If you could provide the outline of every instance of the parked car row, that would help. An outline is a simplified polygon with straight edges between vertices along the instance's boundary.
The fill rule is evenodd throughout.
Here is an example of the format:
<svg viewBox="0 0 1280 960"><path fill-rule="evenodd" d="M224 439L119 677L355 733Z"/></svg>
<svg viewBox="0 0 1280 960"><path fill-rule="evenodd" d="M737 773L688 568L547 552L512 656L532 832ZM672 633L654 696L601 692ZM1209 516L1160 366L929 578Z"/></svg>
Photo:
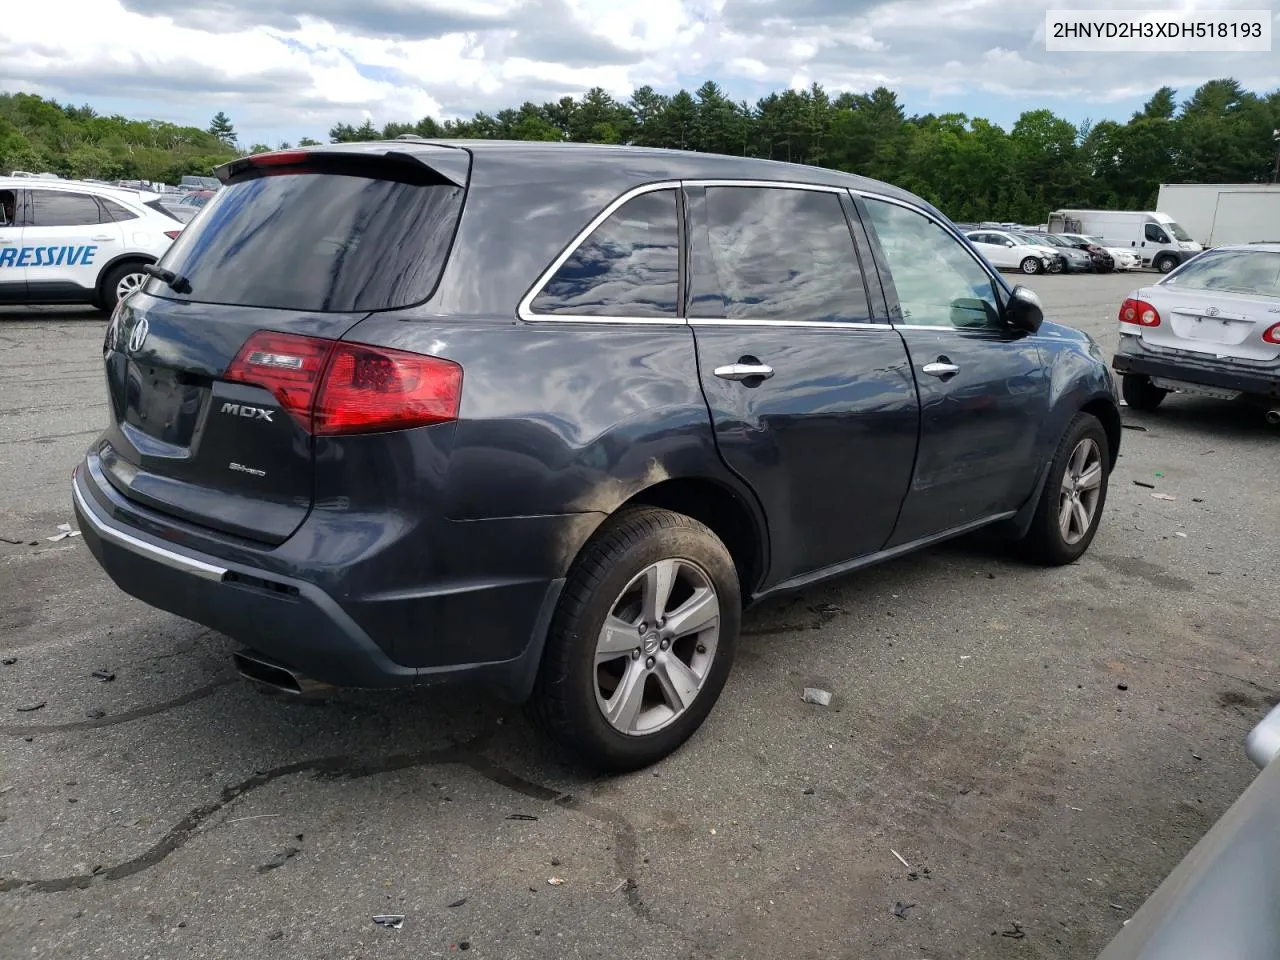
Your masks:
<svg viewBox="0 0 1280 960"><path fill-rule="evenodd" d="M994 265L1002 269L1017 270L1025 274L1090 272L1103 273L1121 270L1132 270L1141 267L1141 258L1128 249L1107 247L1100 238L1068 233L1049 233L1043 229L1003 224L985 225L959 225L976 247Z"/></svg>

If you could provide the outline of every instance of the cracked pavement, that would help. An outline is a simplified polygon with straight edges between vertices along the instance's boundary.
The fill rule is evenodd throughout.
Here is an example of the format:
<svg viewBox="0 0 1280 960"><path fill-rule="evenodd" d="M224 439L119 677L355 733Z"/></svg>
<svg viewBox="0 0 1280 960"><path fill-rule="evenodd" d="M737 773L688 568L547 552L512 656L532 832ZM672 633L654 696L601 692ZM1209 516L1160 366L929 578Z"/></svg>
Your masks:
<svg viewBox="0 0 1280 960"><path fill-rule="evenodd" d="M70 518L69 473L106 418L99 354L106 317L92 311L0 309L0 625L0 673L0 940L8 957L423 957L467 951L478 958L679 957L1076 958L1093 956L1253 777L1242 736L1280 696L1277 656L1280 527L1272 500L1278 433L1254 411L1179 396L1152 416L1127 411L1124 444L1099 536L1081 563L1055 572L1027 568L980 541L963 541L863 572L748 613L733 676L706 726L678 754L649 771L618 778L588 777L548 751L513 707L471 691L344 692L314 701L264 691L233 674L228 639L125 598L98 569L78 538L47 541ZM1116 307L1139 277L1030 277L1050 315L1087 330L1113 349ZM828 708L800 701L808 684L834 691ZM372 917L404 914L399 930L374 924Z"/></svg>

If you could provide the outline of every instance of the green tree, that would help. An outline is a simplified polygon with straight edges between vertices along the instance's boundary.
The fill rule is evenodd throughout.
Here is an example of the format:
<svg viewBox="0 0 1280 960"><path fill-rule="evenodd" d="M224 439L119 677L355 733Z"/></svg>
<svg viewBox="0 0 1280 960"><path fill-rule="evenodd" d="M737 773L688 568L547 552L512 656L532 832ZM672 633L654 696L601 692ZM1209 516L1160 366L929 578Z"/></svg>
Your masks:
<svg viewBox="0 0 1280 960"><path fill-rule="evenodd" d="M220 142L228 146L233 146L237 143L238 137L228 116L220 110L213 118L207 131Z"/></svg>

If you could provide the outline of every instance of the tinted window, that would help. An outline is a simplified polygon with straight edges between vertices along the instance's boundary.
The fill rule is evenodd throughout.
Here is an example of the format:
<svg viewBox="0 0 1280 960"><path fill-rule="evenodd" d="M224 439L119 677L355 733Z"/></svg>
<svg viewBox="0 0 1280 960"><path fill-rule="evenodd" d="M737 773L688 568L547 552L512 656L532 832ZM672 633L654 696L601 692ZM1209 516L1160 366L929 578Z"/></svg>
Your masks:
<svg viewBox="0 0 1280 960"><path fill-rule="evenodd" d="M137 215L127 209L120 204L106 198L100 198L100 201L112 219L117 222L121 222L133 219L137 219Z"/></svg>
<svg viewBox="0 0 1280 960"><path fill-rule="evenodd" d="M1206 252L1189 262L1174 275L1163 281L1164 284L1190 289L1238 293L1280 299L1280 254L1263 251L1237 251Z"/></svg>
<svg viewBox="0 0 1280 960"><path fill-rule="evenodd" d="M151 281L147 289L156 295L202 302L313 311L347 312L386 309L420 302L430 295L444 266L462 202L463 190L451 185L424 185L341 174L298 173L250 178L223 188L208 204L202 215L185 228L164 260L164 266L190 281L190 293L178 294L159 281Z"/></svg>
<svg viewBox="0 0 1280 960"><path fill-rule="evenodd" d="M982 328L999 326L999 311L993 279L960 242L935 222L918 212L880 200L866 199L866 208L887 262L898 297L901 314L894 322L908 325Z"/></svg>
<svg viewBox="0 0 1280 960"><path fill-rule="evenodd" d="M750 187L711 187L706 189L702 223L695 228L690 274L690 317L809 322L867 322L869 315L868 303L852 238L837 194L794 189Z"/></svg>
<svg viewBox="0 0 1280 960"><path fill-rule="evenodd" d="M10 226L16 223L16 195L14 191L8 190L0 191L0 226Z"/></svg>
<svg viewBox="0 0 1280 960"><path fill-rule="evenodd" d="M32 226L46 227L53 226L73 226L95 224L101 223L102 216L97 202L93 196L59 191L33 190L29 194L32 206L30 221Z"/></svg>
<svg viewBox="0 0 1280 960"><path fill-rule="evenodd" d="M1148 222L1145 226L1145 236L1146 240L1159 243L1165 243L1169 242L1169 238L1158 225Z"/></svg>
<svg viewBox="0 0 1280 960"><path fill-rule="evenodd" d="M626 202L578 246L531 303L533 313L549 315L652 318L675 318L678 312L679 239L676 191L666 190L641 195Z"/></svg>

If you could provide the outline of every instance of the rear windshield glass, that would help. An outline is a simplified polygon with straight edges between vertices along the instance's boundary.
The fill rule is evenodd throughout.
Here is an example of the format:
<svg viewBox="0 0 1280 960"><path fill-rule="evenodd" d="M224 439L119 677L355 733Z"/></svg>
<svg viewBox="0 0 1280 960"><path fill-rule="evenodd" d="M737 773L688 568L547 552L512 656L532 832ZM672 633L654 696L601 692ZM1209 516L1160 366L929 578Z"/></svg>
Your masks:
<svg viewBox="0 0 1280 960"><path fill-rule="evenodd" d="M1198 256L1164 281L1169 285L1189 289L1229 292L1280 299L1280 253L1235 250L1206 253Z"/></svg>
<svg viewBox="0 0 1280 960"><path fill-rule="evenodd" d="M361 312L406 306L428 298L442 271L462 204L463 190L452 185L425 185L342 174L301 172L257 177L225 186L208 201L201 216L183 231L161 263L190 284L189 292L179 293L160 281L151 280L147 292L163 297L208 303L323 312Z"/></svg>

